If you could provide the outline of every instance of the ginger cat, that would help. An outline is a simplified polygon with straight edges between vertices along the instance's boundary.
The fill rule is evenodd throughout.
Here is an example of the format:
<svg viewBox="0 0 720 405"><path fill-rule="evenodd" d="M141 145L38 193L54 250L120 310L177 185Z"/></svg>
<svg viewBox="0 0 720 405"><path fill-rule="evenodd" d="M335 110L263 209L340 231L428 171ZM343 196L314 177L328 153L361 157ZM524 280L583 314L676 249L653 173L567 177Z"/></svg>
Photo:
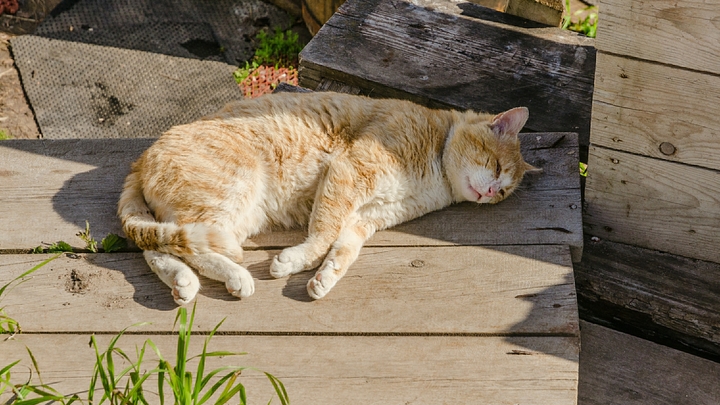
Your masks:
<svg viewBox="0 0 720 405"><path fill-rule="evenodd" d="M308 294L316 300L326 295L356 260L364 242L376 232L457 202L498 203L515 190L527 170L536 170L522 159L518 136L528 117L528 110L522 106L497 115L430 109L409 102L332 93L283 93L232 103L217 113L196 122L170 128L133 164L119 202L118 213L127 236L142 250L151 269L170 287L176 304L184 305L193 300L201 286L193 268L206 277L224 282L228 291L236 297L248 297L254 293L254 280L243 266L243 240L271 228L308 225L308 237L302 244L283 250L272 262L269 273L277 278L318 267L316 274L307 284Z"/></svg>

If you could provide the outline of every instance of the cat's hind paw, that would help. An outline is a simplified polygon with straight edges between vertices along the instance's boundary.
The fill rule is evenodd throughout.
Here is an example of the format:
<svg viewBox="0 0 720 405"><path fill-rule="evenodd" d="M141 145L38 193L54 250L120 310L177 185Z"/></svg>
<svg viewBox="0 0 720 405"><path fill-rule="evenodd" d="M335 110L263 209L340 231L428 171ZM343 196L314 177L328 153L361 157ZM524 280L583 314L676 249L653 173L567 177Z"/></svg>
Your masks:
<svg viewBox="0 0 720 405"><path fill-rule="evenodd" d="M173 280L172 293L173 298L176 304L181 305L185 305L191 302L196 296L200 288L200 284L197 277L190 277L186 275L177 277Z"/></svg>
<svg viewBox="0 0 720 405"><path fill-rule="evenodd" d="M253 277L249 274L241 274L237 277L232 278L227 280L225 284L228 292L234 296L240 298L245 298L250 296L254 294L255 287Z"/></svg>
<svg viewBox="0 0 720 405"><path fill-rule="evenodd" d="M270 274L276 278L280 278L304 271L306 259L304 253L297 247L292 247L284 250L278 255L275 256L270 267Z"/></svg>
<svg viewBox="0 0 720 405"><path fill-rule="evenodd" d="M332 260L323 267L323 270L318 271L314 277L310 279L307 285L307 290L310 297L316 300L324 297L335 285L339 279L334 273Z"/></svg>

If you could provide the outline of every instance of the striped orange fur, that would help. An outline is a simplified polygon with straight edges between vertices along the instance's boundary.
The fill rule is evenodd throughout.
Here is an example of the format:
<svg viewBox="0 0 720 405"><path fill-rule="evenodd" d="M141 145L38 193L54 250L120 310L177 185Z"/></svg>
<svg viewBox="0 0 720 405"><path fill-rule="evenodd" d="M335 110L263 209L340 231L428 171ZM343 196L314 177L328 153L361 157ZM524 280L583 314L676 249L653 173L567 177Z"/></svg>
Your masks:
<svg viewBox="0 0 720 405"><path fill-rule="evenodd" d="M192 123L170 128L132 165L119 202L118 213L127 236L143 251L150 267L170 288L177 304L189 303L201 288L195 271L224 283L231 294L244 298L254 293L254 281L242 264L242 242L247 238L275 227L308 226L308 237L302 244L283 250L271 263L270 273L277 278L309 269L319 268L308 284L308 292L315 300L324 296L345 273L358 256L363 243L375 232L460 201L496 203L507 197L518 185L526 171L534 169L522 159L517 135L528 118L527 108L516 108L497 115L445 110L432 110L407 101L378 99L332 93L284 93L230 103L217 113Z"/></svg>

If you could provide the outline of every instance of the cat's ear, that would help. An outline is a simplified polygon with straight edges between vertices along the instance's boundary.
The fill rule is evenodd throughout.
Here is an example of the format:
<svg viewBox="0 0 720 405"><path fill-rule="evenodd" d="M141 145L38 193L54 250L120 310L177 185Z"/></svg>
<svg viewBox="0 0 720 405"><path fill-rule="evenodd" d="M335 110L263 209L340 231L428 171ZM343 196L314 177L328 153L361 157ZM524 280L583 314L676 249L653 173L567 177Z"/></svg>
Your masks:
<svg viewBox="0 0 720 405"><path fill-rule="evenodd" d="M543 171L543 170L544 169L535 167L530 164L526 162L523 162L524 171L527 173L539 173Z"/></svg>
<svg viewBox="0 0 720 405"><path fill-rule="evenodd" d="M525 107L517 107L501 113L495 116L492 121L490 127L497 136L502 136L507 135L516 136L524 126L529 116L529 110Z"/></svg>

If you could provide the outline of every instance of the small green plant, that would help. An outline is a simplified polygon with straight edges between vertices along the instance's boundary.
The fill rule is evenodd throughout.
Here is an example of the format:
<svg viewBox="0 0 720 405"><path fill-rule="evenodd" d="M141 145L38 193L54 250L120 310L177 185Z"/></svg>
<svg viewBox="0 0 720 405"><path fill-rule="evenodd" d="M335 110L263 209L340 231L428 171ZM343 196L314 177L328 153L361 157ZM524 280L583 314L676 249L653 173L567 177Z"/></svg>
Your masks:
<svg viewBox="0 0 720 405"><path fill-rule="evenodd" d="M177 353L175 365L166 360L152 340L147 339L141 347L136 349L136 360L132 360L118 345L119 340L129 328L125 329L112 338L106 350L101 352L95 336L91 336L90 346L95 350L95 364L87 396L87 404L100 405L107 402L112 405L149 405L143 385L153 376L157 377L158 401L152 401L161 405L165 404L165 386L173 393L173 405L200 405L207 404L222 405L236 398L239 404L247 405L246 388L237 380L247 367L227 366L207 371L206 367L208 358L241 355L246 354L224 351L208 351L209 343L224 321L219 322L206 338L201 353L194 356L189 356L189 349L196 309L196 304L189 317L186 308L179 308L175 321L178 331ZM67 405L77 401L83 402L77 395L64 396L48 386L42 383L36 361L28 349L34 367L40 380L40 385L33 385L30 381L17 385L11 384L10 371L19 361L13 363L0 369L0 395L9 389L14 393L14 399L7 403L14 405L32 405L48 402L55 402ZM280 380L268 373L262 372L269 379L282 405L289 405L290 401L284 386ZM149 347L159 359L156 367L148 370L146 355ZM124 369L116 369L117 359L128 363ZM189 370L189 363L195 360L199 361L194 371ZM146 325L141 323L131 327Z"/></svg>
<svg viewBox="0 0 720 405"><path fill-rule="evenodd" d="M109 233L106 237L101 240L101 244L104 252L108 253L116 251L123 249L127 247L127 239L119 236L119 235L113 233Z"/></svg>
<svg viewBox="0 0 720 405"><path fill-rule="evenodd" d="M239 68L232 74L237 83L243 82L253 71L262 65L273 66L277 68L283 67L288 68L296 68L298 55L303 47L300 43L298 34L290 30L282 31L278 26L274 32L269 33L265 30L260 31L256 36L256 40L258 44L253 57L250 61L245 62L245 66Z"/></svg>
<svg viewBox="0 0 720 405"><path fill-rule="evenodd" d="M579 162L579 167L581 176L586 177L587 177L587 172L588 168L587 164L583 163L584 162Z"/></svg>
<svg viewBox="0 0 720 405"><path fill-rule="evenodd" d="M89 221L86 220L86 227L84 231L79 231L76 235L86 243L85 248L89 250L94 253L98 252L97 246L98 242L91 236Z"/></svg>
<svg viewBox="0 0 720 405"><path fill-rule="evenodd" d="M298 41L299 35L290 30L282 31L278 26L272 34L264 30L260 31L257 35L258 47L255 52L254 60L261 65L273 65L277 67L288 67L297 65L297 57L302 48Z"/></svg>
<svg viewBox="0 0 720 405"><path fill-rule="evenodd" d="M101 240L100 245L102 246L103 252L108 253L123 249L127 247L127 239L113 233L109 233L106 237ZM93 238L91 234L89 222L86 219L86 225L85 230L79 232L75 235L85 242L85 249L86 249L94 253L98 253L98 244L97 240Z"/></svg>
<svg viewBox="0 0 720 405"><path fill-rule="evenodd" d="M565 29L581 33L591 38L595 38L598 24L598 15L596 6L589 6L583 9L575 11L573 14L571 11L570 4L570 0L565 0L565 13L563 17L563 21L562 28ZM584 19L574 22L572 20L574 16L579 16L584 13L588 13Z"/></svg>
<svg viewBox="0 0 720 405"><path fill-rule="evenodd" d="M186 308L179 308L175 321L179 326L176 363L174 367L162 357L154 344L150 343L160 360L158 392L160 396L160 405L164 405L164 384L167 383L172 390L174 397L174 405L200 405L206 402L218 392L219 398L213 402L217 405L224 404L237 395L240 404L247 404L247 399L244 386L236 380L246 367L227 366L213 370L205 374L206 360L211 357L242 355L247 353L236 353L224 351L208 351L208 344L224 321L218 323L205 340L201 355L188 357L188 352L195 313L196 303L188 320ZM282 383L275 377L268 373L264 373L270 381L283 405L289 404L289 399ZM188 362L196 358L200 359L194 376L187 368ZM212 379L221 373L226 373L211 385Z"/></svg>
<svg viewBox="0 0 720 405"><path fill-rule="evenodd" d="M41 245L36 247L31 250L31 253L41 254L44 253L56 253L71 252L73 251L73 247L67 243L63 241L57 241L45 247Z"/></svg>
<svg viewBox="0 0 720 405"><path fill-rule="evenodd" d="M13 139L13 137L9 134L8 134L6 130L4 130L0 129L0 140L4 140Z"/></svg>

